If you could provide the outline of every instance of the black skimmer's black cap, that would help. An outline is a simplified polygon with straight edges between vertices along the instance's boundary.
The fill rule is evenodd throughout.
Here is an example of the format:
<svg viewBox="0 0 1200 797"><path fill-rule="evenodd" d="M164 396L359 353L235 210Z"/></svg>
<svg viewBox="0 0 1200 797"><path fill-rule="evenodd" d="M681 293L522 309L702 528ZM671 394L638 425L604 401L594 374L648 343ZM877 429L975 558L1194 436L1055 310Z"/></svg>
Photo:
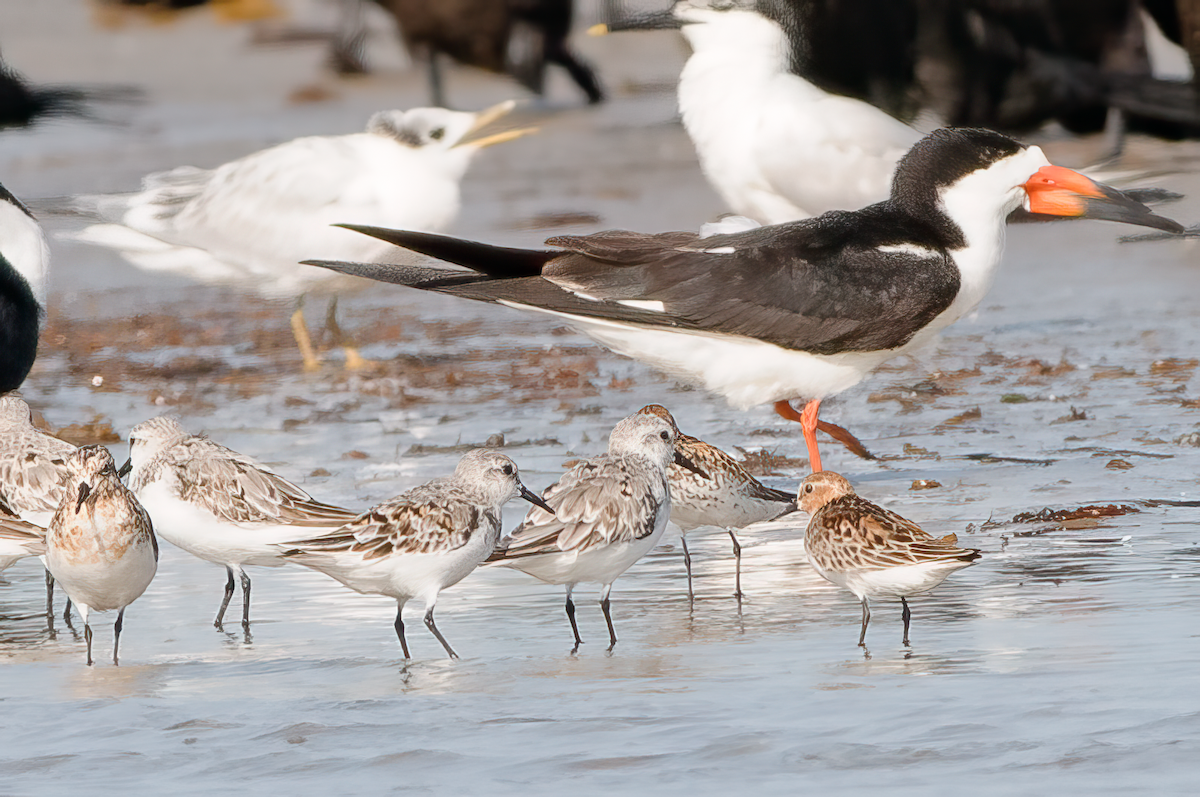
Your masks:
<svg viewBox="0 0 1200 797"><path fill-rule="evenodd" d="M892 197L900 199L916 191L927 192L930 187L936 188L953 185L970 173L986 168L1025 149L1025 145L1007 136L990 130L966 128L943 128L934 131L916 143L902 158L898 164L893 179Z"/></svg>

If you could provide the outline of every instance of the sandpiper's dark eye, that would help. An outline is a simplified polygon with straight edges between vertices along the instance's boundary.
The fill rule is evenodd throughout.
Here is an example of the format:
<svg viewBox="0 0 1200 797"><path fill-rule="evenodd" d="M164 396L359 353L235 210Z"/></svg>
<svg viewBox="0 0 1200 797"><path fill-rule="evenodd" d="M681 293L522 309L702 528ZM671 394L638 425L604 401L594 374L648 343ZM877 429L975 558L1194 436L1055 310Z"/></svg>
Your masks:
<svg viewBox="0 0 1200 797"><path fill-rule="evenodd" d="M670 437L669 433L665 431L664 431L660 433L660 437L665 441L669 441Z"/></svg>
<svg viewBox="0 0 1200 797"><path fill-rule="evenodd" d="M514 467L510 464L505 464L502 469L503 473L506 475L512 475L514 472Z"/></svg>
<svg viewBox="0 0 1200 797"><path fill-rule="evenodd" d="M814 488L815 487L811 484L806 484L805 487L805 493L809 493L813 492Z"/></svg>
<svg viewBox="0 0 1200 797"><path fill-rule="evenodd" d="M435 140L439 140L443 138L445 133L445 129L443 127L439 127L432 130L429 135L431 139Z"/></svg>

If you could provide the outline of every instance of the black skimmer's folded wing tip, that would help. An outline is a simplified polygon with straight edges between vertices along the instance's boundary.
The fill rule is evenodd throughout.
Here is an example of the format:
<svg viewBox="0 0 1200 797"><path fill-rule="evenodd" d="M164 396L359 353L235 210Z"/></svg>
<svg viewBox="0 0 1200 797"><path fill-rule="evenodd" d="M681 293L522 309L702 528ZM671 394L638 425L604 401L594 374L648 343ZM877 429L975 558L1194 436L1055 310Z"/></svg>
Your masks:
<svg viewBox="0 0 1200 797"><path fill-rule="evenodd" d="M487 281L487 277L474 272L463 272L447 269L407 265L326 260L301 260L302 265L315 266L357 277L422 289L433 289L482 281Z"/></svg>
<svg viewBox="0 0 1200 797"><path fill-rule="evenodd" d="M547 250L533 250L490 245L453 237L421 232L350 224L337 224L336 226L362 233L433 258L464 267L497 279L503 279L541 275L543 265L560 253Z"/></svg>

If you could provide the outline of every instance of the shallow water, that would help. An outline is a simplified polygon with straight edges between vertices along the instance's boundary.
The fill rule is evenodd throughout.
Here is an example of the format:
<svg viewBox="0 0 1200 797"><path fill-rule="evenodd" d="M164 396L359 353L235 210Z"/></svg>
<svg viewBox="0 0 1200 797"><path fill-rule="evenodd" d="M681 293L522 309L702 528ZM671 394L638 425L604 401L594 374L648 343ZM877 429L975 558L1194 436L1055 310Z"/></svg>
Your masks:
<svg viewBox="0 0 1200 797"><path fill-rule="evenodd" d="M725 534L693 532L697 601L689 607L677 539L669 539L616 584L612 604L620 642L610 657L594 591L580 588L581 653L572 658L561 592L514 572L484 569L441 596L438 625L464 658L451 663L417 621L409 624L413 663L400 659L389 600L353 594L324 576L294 567L254 570L253 638L212 628L225 574L166 545L156 580L127 613L120 668L108 664L111 616L96 624L97 667L83 666L83 643L61 624L47 631L41 567L29 560L9 569L0 583L0 791L22 795L120 789L130 794L237 790L552 793L619 789L670 794L750 788L756 793L885 788L894 793L1193 792L1200 765L1200 699L1192 685L1200 641L1193 624L1200 546L1199 450L1186 436L1199 428L1196 243L1118 244L1116 225L1084 223L1015 227L997 284L980 309L915 358L898 360L825 407L825 417L852 428L881 459L866 462L828 443L826 467L844 472L867 497L986 553L980 562L913 603L913 649L900 647L899 606L878 602L863 656L855 599L817 578L803 558L803 516L743 533L745 603L732 599L733 564ZM538 489L558 477L565 459L600 452L613 422L653 400L671 407L684 430L727 448L765 449L781 458L766 482L788 489L806 472L800 434L765 408L739 413L536 317L383 287L342 295L341 319L381 368L364 376L344 374L333 351L323 372L302 376L286 330L290 302L263 302L235 287L196 287L181 278L139 273L108 252L55 240L52 306L41 358L23 393L57 427L98 419L120 433L160 411L266 462L323 499L362 508L453 468L461 447L503 432L528 484ZM5 44L5 54L41 80L71 80L69 56L45 48L53 20L78 57L97 59L90 79L136 81L122 47L207 47L203 71L177 62L144 77L153 93L122 128L66 122L0 137L0 180L28 198L134 187L144 172L185 163L207 166L298 133L352 130L376 107L422 102L420 78L392 70L356 83L329 82L336 99L298 106L281 99L299 84L320 80L318 46L264 52L247 46L240 32L203 22L96 33L72 0L55 0L19 18L29 35ZM679 66L673 39L583 41L617 95L602 109L575 109L570 88L556 83L540 136L486 152L469 174L457 233L527 246L550 234L616 227L693 228L722 209L700 176L667 94L644 90ZM1134 140L1128 162L1171 172L1157 183L1194 195L1164 211L1190 224L1200 213L1197 146ZM450 83L463 106L495 103L513 91L505 82L457 72ZM1019 513L1097 504L1130 510L1095 520L1010 522ZM1078 165L1096 143L1048 140L1049 155ZM51 231L71 230L78 220L49 216ZM238 72L253 67L263 79L249 87ZM505 516L510 528L524 511L515 502ZM917 478L942 486L914 492Z"/></svg>

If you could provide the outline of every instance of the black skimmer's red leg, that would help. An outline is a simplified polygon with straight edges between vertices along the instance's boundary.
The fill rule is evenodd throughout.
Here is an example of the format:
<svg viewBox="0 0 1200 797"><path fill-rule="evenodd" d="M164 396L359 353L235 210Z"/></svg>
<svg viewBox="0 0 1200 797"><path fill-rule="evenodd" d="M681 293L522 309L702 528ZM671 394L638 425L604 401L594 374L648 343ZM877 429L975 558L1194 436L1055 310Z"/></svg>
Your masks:
<svg viewBox="0 0 1200 797"><path fill-rule="evenodd" d="M818 416L820 400L811 400L805 404L804 408L800 413L787 401L780 401L775 403L775 410L783 418L800 423L808 451L811 469L813 473L822 471L821 461L815 435L819 423Z"/></svg>

